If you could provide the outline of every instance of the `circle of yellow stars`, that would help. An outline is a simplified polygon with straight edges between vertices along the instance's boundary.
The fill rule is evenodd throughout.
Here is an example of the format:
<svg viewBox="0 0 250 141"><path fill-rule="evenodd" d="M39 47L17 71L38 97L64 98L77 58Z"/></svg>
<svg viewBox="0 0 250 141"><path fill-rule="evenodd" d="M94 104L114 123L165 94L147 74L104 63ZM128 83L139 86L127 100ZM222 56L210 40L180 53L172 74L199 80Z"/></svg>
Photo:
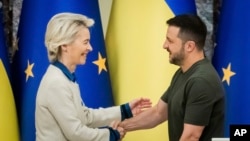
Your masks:
<svg viewBox="0 0 250 141"><path fill-rule="evenodd" d="M101 54L100 53L99 51L98 54L98 60L92 62L98 66L98 73L99 75L102 71L103 70L107 71L106 64L105 66L106 58L103 58Z"/></svg>
<svg viewBox="0 0 250 141"><path fill-rule="evenodd" d="M105 64L106 60L106 58L103 58L101 54L100 53L99 51L98 54L98 60L92 62L94 63L94 64L98 66L98 73L99 75L102 71L103 70L107 72L107 68ZM26 77L26 82L28 81L29 77L34 77L34 75L32 71L33 67L34 67L34 63L30 64L29 59L27 62L27 67L25 71Z"/></svg>
<svg viewBox="0 0 250 141"><path fill-rule="evenodd" d="M27 67L25 71L26 75L26 82L27 82L29 77L34 77L32 70L34 66L34 63L30 64L29 60L28 59L27 66Z"/></svg>
<svg viewBox="0 0 250 141"><path fill-rule="evenodd" d="M224 76L223 77L222 82L226 81L229 86L230 84L230 78L236 74L235 72L231 71L231 63L229 63L226 69L224 68L222 68Z"/></svg>

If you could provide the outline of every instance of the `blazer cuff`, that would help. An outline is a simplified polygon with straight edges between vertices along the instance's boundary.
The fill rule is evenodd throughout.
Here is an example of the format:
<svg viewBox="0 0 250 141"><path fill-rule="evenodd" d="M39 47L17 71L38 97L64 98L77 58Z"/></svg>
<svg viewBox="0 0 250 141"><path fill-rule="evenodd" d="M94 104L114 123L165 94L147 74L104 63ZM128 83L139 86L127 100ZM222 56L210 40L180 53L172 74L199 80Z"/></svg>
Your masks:
<svg viewBox="0 0 250 141"><path fill-rule="evenodd" d="M116 141L120 140L120 133L116 130L113 129L109 127L106 127L109 129L110 133L110 141Z"/></svg>

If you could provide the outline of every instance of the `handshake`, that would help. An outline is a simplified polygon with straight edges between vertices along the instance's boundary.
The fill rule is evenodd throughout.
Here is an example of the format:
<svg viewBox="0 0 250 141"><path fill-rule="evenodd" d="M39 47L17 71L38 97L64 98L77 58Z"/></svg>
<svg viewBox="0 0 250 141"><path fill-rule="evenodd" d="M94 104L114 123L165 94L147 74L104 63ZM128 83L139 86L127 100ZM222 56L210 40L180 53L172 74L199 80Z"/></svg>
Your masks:
<svg viewBox="0 0 250 141"><path fill-rule="evenodd" d="M112 129L118 131L120 136L120 140L122 140L123 137L124 139L125 134L126 136L127 130L125 130L123 125L122 121L113 121L109 126L112 128L114 128Z"/></svg>
<svg viewBox="0 0 250 141"><path fill-rule="evenodd" d="M119 132L120 136L120 141L125 136L128 131L132 131L137 129L135 128L133 128L134 122L133 122L137 116L147 109L152 107L152 104L150 100L146 98L138 98L140 99L135 99L130 102L129 103L129 104L133 117L126 119L122 121L113 121L109 126L115 130Z"/></svg>

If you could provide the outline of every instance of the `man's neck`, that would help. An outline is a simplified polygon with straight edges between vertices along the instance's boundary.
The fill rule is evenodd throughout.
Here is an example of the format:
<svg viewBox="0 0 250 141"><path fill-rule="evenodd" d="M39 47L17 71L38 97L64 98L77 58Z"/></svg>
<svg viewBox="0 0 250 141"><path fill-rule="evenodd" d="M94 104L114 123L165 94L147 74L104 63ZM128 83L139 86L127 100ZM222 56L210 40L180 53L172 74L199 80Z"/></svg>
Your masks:
<svg viewBox="0 0 250 141"><path fill-rule="evenodd" d="M180 66L182 70L182 72L186 72L192 65L199 61L204 59L205 57L203 53L198 53L200 54L192 55L188 56L183 62L184 63Z"/></svg>

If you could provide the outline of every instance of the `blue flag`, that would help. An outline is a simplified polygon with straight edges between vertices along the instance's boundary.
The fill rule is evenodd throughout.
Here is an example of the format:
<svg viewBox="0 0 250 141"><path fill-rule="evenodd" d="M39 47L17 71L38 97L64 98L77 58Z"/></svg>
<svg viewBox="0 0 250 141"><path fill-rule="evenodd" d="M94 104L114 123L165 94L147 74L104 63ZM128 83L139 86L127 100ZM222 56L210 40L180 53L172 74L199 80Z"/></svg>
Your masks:
<svg viewBox="0 0 250 141"><path fill-rule="evenodd" d="M191 14L195 14L197 13L196 10L195 0L165 0L166 2L169 6L174 14L174 15L178 15L187 13Z"/></svg>
<svg viewBox="0 0 250 141"><path fill-rule="evenodd" d="M234 0L227 0L222 2L221 13L219 20L217 39L217 45L214 52L213 63L222 79L222 81L226 90L226 122L225 126L226 136L229 136L229 128L231 124L250 124L250 110L249 106L250 96L250 88L249 86L250 82L250 78L249 74L250 70L250 46L250 27L249 29L250 21L250 17L248 13L250 5L250 1L244 1L239 2Z"/></svg>
<svg viewBox="0 0 250 141"><path fill-rule="evenodd" d="M58 1L48 0L24 0L20 20L19 30L18 32L19 48L14 57L13 62L13 79L14 93L17 99L18 112L20 123L21 141L35 141L35 103L36 95L40 81L49 64L46 49L44 43L45 32L47 24L51 17L60 12L71 12L83 14L95 20L95 25L90 30L92 38L90 42L94 50L89 55L86 64L77 68L75 73L81 90L82 98L86 105L92 108L113 106L114 105L109 77L109 71L107 67L106 53L105 51L104 40L99 10L98 1L96 0L62 0Z"/></svg>

